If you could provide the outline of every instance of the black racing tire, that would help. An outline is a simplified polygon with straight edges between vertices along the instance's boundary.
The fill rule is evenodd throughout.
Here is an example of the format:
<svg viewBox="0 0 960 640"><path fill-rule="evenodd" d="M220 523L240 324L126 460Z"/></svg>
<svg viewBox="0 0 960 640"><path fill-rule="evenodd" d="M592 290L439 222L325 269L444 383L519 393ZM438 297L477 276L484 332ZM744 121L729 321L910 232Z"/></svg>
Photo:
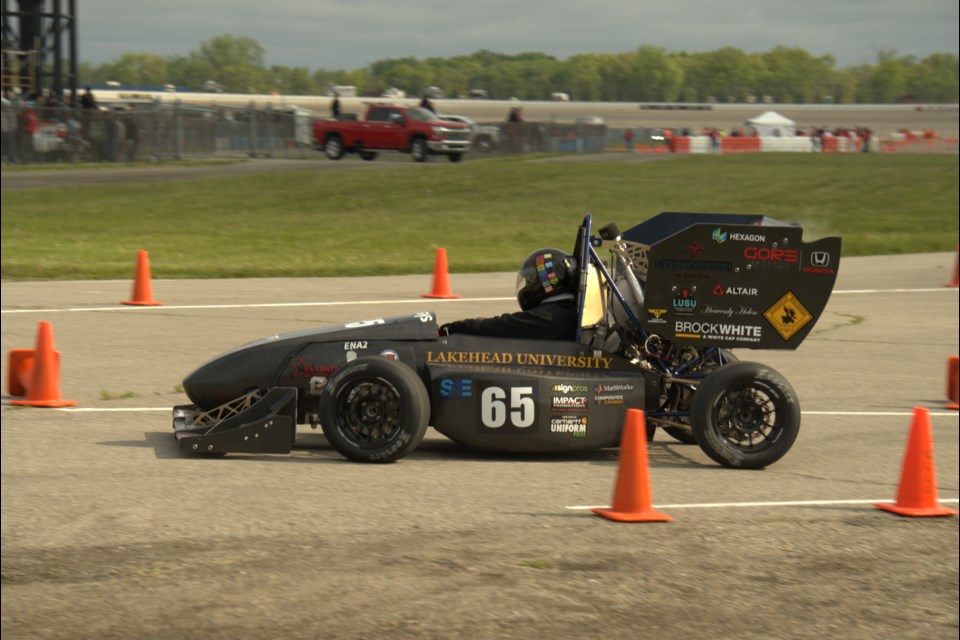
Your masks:
<svg viewBox="0 0 960 640"><path fill-rule="evenodd" d="M417 447L425 434L430 414L430 402L425 386L413 370L400 362L377 356L360 357L349 363L334 376L320 394L319 411L323 433L334 448L345 457L353 461L386 463L401 459Z"/></svg>
<svg viewBox="0 0 960 640"><path fill-rule="evenodd" d="M376 159L379 153L372 151L360 151L359 154L361 158L365 161L372 161Z"/></svg>
<svg viewBox="0 0 960 640"><path fill-rule="evenodd" d="M662 427L663 431L682 444L693 445L698 444L695 436L691 427L687 426L668 426ZM683 398L679 409L683 410L688 409L692 405L691 400L694 392L686 390L677 389L676 393L681 393L688 397ZM738 362L738 358L731 352L727 349L719 349L726 363ZM704 372L715 370L718 366L718 363L715 358L714 360L703 364L699 369Z"/></svg>
<svg viewBox="0 0 960 640"><path fill-rule="evenodd" d="M448 160L453 163L457 163L462 161L465 154L461 153L448 154Z"/></svg>
<svg viewBox="0 0 960 640"><path fill-rule="evenodd" d="M425 139L417 137L412 140L410 146L410 154L412 159L416 162L424 162L428 160L429 153Z"/></svg>
<svg viewBox="0 0 960 640"><path fill-rule="evenodd" d="M698 444L710 458L725 467L743 469L761 469L777 461L788 452L798 436L801 418L799 402L795 391L786 379L773 369L756 363L738 362L720 368L708 375L699 386L694 396L691 413L692 428Z"/></svg>
<svg viewBox="0 0 960 640"><path fill-rule="evenodd" d="M343 142L340 136L336 134L331 134L325 139L324 144L323 151L327 158L333 160L338 160L342 158L344 154L344 149Z"/></svg>

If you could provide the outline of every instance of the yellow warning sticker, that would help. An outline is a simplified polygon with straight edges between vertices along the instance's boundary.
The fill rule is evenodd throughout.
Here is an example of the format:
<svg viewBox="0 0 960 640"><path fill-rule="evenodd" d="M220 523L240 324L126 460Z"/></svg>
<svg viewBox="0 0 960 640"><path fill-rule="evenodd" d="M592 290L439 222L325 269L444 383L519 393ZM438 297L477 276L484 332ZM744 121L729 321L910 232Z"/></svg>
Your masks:
<svg viewBox="0 0 960 640"><path fill-rule="evenodd" d="M792 292L788 292L765 312L764 316L777 332L782 336L784 340L788 340L812 320L813 316L809 313Z"/></svg>

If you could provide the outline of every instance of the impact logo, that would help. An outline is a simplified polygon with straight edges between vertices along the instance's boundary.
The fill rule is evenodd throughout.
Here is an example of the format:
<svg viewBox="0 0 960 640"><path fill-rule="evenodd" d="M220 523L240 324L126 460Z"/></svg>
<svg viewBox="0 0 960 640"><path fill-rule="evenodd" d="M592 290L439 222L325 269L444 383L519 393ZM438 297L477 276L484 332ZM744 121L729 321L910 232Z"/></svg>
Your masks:
<svg viewBox="0 0 960 640"><path fill-rule="evenodd" d="M588 401L586 396L553 396L551 403L553 412L574 411L583 411L587 409Z"/></svg>
<svg viewBox="0 0 960 640"><path fill-rule="evenodd" d="M440 397L447 399L465 399L472 398L473 394L473 380L468 378L463 379L451 378L441 378L438 384Z"/></svg>

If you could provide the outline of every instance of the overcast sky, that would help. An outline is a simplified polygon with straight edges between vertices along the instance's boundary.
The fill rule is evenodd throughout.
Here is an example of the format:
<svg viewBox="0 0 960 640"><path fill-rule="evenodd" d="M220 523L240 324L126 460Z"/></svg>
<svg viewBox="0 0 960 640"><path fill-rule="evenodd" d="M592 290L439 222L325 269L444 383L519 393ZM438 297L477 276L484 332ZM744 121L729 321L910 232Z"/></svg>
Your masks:
<svg viewBox="0 0 960 640"><path fill-rule="evenodd" d="M671 51L708 51L732 45L748 52L763 52L780 45L805 49L815 55L832 54L840 67L875 62L878 52L890 50L922 58L932 53L958 53L958 0L148 0L78 0L80 60L98 65L127 53L149 53L165 56L186 55L211 37L225 34L252 37L265 49L267 65L305 66L309 69L356 70L380 59L404 57L451 57L483 49L510 54L537 51L563 59L579 53L619 53L650 44Z"/></svg>

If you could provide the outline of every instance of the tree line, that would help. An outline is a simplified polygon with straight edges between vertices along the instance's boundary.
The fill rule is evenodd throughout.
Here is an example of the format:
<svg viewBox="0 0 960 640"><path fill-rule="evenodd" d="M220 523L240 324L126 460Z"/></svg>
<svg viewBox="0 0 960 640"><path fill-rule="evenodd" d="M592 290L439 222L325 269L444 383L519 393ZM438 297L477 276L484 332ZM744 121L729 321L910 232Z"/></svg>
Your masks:
<svg viewBox="0 0 960 640"><path fill-rule="evenodd" d="M354 85L360 95L378 95L393 87L412 95L422 95L431 87L439 88L448 97L466 96L472 89L481 89L494 99L546 100L555 92L562 92L579 101L664 102L742 102L767 99L779 103L958 103L958 56L947 53L932 54L922 59L889 51L878 53L875 63L839 68L831 55L815 56L800 48L776 47L766 52L749 53L732 46L706 52L674 52L648 45L622 53L584 53L561 59L542 53L503 54L486 50L448 58L433 57L422 59L411 57L384 59L357 70L310 69L304 66L265 65L265 49L253 38L226 34L209 39L187 55L166 57L145 53L128 53L101 65L78 64L79 84L118 83L135 86L161 86L167 84L198 91L214 88L231 93L322 95L329 85Z"/></svg>

